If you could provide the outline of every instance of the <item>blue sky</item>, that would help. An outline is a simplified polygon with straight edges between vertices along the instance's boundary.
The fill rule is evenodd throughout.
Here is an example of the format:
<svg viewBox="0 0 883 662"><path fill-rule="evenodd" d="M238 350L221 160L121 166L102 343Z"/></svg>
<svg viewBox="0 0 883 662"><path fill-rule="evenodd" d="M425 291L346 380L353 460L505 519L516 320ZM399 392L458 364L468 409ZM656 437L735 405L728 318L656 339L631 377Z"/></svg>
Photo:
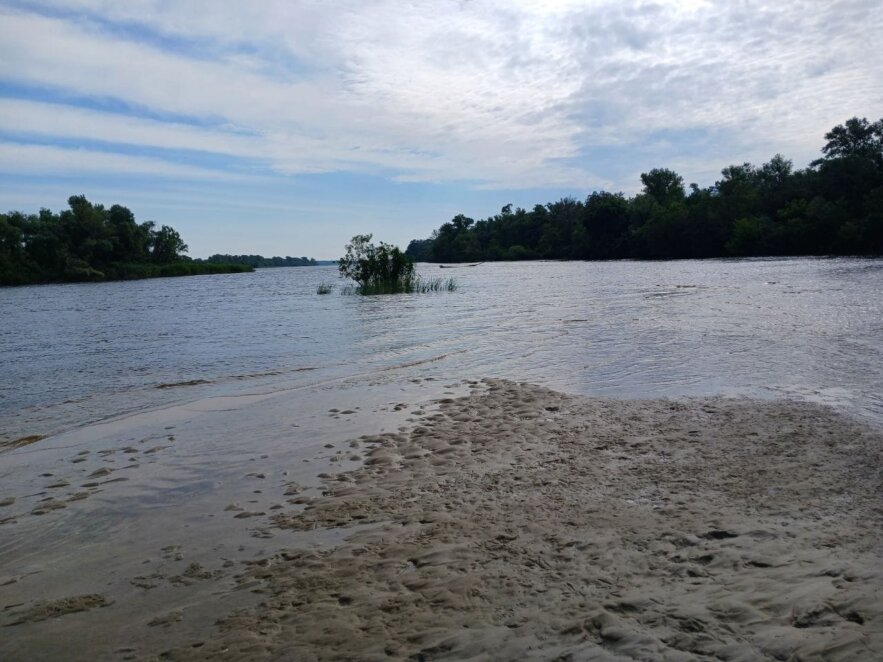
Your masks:
<svg viewBox="0 0 883 662"><path fill-rule="evenodd" d="M854 115L878 119L883 113L883 11L876 0L766 2L546 0L266 2L138 0L0 1L0 209L63 208L69 195L82 193L95 202L127 205L139 219L174 225L197 257L219 252L337 257L352 234L372 232L376 238L405 246L461 212L477 218L491 215L508 203L528 208L566 195L582 198L595 189L637 192L640 172L668 166L703 186L713 183L724 165L749 161L759 164L780 152L802 167L818 156L825 131Z"/></svg>

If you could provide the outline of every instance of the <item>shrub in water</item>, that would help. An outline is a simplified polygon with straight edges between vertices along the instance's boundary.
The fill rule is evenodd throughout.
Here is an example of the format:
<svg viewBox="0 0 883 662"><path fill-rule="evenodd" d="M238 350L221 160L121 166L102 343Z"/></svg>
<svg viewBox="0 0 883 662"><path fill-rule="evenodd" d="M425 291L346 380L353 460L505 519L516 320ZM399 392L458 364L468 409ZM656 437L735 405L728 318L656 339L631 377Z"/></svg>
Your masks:
<svg viewBox="0 0 883 662"><path fill-rule="evenodd" d="M426 278L415 276L413 260L398 248L382 242L377 246L371 243L372 235L356 235L346 247L346 255L338 261L340 275L355 281L355 285L344 286L341 291L344 294L360 294L365 295L403 293L422 293L444 291L453 291L458 287L454 279Z"/></svg>
<svg viewBox="0 0 883 662"><path fill-rule="evenodd" d="M382 242L377 246L371 243L372 235L355 235L346 247L346 255L338 261L340 275L356 282L360 294L373 294L407 292L412 290L414 279L414 263L399 248Z"/></svg>

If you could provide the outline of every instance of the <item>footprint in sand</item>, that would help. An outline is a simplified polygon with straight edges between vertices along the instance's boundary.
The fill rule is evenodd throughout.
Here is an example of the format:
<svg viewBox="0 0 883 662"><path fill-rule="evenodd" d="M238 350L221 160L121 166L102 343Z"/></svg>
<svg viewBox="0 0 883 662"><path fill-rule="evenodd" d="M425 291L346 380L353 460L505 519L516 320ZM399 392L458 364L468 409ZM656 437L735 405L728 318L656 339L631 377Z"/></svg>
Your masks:
<svg viewBox="0 0 883 662"><path fill-rule="evenodd" d="M183 620L183 611L179 610L174 610L164 615L155 617L146 624L150 627L155 627L159 626L164 627L168 627L173 624Z"/></svg>
<svg viewBox="0 0 883 662"><path fill-rule="evenodd" d="M109 468L105 467L101 467L88 475L88 478L93 478L102 477L110 474L113 470Z"/></svg>
<svg viewBox="0 0 883 662"><path fill-rule="evenodd" d="M66 504L53 498L49 498L40 502L37 507L32 510L30 514L39 516L46 514L54 510L63 509L67 507Z"/></svg>
<svg viewBox="0 0 883 662"><path fill-rule="evenodd" d="M242 519L260 516L267 514L264 512L250 511L243 511L233 516L238 519Z"/></svg>
<svg viewBox="0 0 883 662"><path fill-rule="evenodd" d="M112 601L99 594L88 594L51 601L44 601L38 602L28 609L19 612L14 615L18 618L9 625L16 625L53 619L67 614L85 611L110 605Z"/></svg>
<svg viewBox="0 0 883 662"><path fill-rule="evenodd" d="M148 590L157 587L166 576L156 573L145 576L137 576L131 579L130 582L133 586Z"/></svg>
<svg viewBox="0 0 883 662"><path fill-rule="evenodd" d="M160 549L163 560L179 560L183 559L182 546L178 545L170 545Z"/></svg>

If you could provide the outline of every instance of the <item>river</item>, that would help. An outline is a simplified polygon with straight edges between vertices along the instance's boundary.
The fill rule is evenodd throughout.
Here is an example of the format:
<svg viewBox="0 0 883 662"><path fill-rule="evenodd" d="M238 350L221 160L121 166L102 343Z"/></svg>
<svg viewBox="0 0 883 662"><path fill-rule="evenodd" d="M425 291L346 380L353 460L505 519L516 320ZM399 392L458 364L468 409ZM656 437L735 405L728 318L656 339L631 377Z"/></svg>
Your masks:
<svg viewBox="0 0 883 662"><path fill-rule="evenodd" d="M737 395L807 399L837 406L863 418L883 423L883 261L860 259L757 259L656 262L550 262L494 263L444 270L421 264L424 275L456 277L460 288L452 293L366 297L316 294L317 284L338 282L334 267L262 269L255 273L95 284L66 284L0 289L0 439L51 434L110 417L218 395L265 392L406 368L409 375L442 374L473 378L492 376L529 381L572 393L628 397Z"/></svg>

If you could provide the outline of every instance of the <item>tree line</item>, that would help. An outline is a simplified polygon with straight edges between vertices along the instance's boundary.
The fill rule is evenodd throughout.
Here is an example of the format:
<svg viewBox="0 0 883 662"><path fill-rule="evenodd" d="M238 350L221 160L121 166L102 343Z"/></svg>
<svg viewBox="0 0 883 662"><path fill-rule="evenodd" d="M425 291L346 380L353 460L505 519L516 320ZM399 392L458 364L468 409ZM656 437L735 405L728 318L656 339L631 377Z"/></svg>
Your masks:
<svg viewBox="0 0 883 662"><path fill-rule="evenodd" d="M289 267L314 266L318 264L314 258L304 257L293 257L289 256L283 257L266 257L259 255L244 255L214 254L204 260L195 260L198 262L204 262L212 264L245 264L255 268Z"/></svg>
<svg viewBox="0 0 883 662"><path fill-rule="evenodd" d="M251 271L251 267L243 264L198 263L184 255L189 249L175 229L166 225L158 226L152 221L138 223L130 209L116 204L109 208L89 202L83 195L69 197L69 209L54 213L48 209L42 209L36 215L14 211L0 215L0 285L14 285L49 282L93 281Z"/></svg>
<svg viewBox="0 0 883 662"><path fill-rule="evenodd" d="M760 166L744 163L723 168L720 179L705 189L691 183L687 191L682 177L671 169L657 168L641 174L642 192L632 197L605 191L592 192L584 201L568 198L527 210L506 205L498 215L476 221L461 214L434 231L429 239L412 241L405 252L415 260L434 262L541 259L658 259L806 255L883 255L883 120L851 119L827 132L821 157L804 169L794 169L793 162L778 154Z"/></svg>

